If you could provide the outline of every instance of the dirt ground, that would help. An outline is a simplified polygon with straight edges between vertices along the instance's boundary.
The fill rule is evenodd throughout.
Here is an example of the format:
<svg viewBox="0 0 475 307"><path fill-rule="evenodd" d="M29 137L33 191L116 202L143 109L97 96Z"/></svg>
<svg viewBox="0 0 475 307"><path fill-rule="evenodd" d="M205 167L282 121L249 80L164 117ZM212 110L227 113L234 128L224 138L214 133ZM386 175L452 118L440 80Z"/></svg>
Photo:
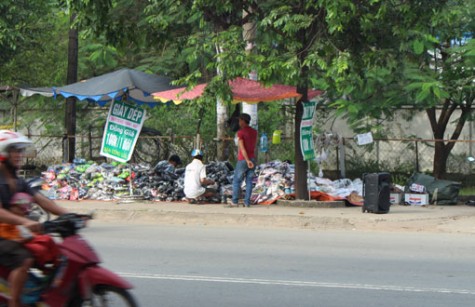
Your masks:
<svg viewBox="0 0 475 307"><path fill-rule="evenodd" d="M84 213L94 211L97 220L105 222L110 221L121 221L125 223L155 223L175 225L185 224L190 225L271 228L292 228L315 230L381 231L386 232L422 232L475 234L475 207L460 204L455 206L407 206L393 205L388 214L378 214L362 213L360 207L314 208L271 205L267 206L256 205L249 208L228 208L221 204L197 205L192 205L182 202L115 202L93 201L58 201L58 203L74 212Z"/></svg>

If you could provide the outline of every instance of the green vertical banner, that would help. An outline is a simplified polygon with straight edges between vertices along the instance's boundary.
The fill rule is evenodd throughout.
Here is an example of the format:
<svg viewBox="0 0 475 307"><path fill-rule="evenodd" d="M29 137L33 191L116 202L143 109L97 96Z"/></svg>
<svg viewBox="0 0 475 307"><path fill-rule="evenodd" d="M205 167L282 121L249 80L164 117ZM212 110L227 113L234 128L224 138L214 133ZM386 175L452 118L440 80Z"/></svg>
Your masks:
<svg viewBox="0 0 475 307"><path fill-rule="evenodd" d="M138 106L134 106L118 101L113 101L110 108L104 132L100 155L111 158L120 162L126 162L130 160L145 119L146 111Z"/></svg>
<svg viewBox="0 0 475 307"><path fill-rule="evenodd" d="M303 102L303 114L301 123L300 128L300 141L301 149L304 161L313 160L315 157L313 138L313 125L315 113L316 102L310 102Z"/></svg>

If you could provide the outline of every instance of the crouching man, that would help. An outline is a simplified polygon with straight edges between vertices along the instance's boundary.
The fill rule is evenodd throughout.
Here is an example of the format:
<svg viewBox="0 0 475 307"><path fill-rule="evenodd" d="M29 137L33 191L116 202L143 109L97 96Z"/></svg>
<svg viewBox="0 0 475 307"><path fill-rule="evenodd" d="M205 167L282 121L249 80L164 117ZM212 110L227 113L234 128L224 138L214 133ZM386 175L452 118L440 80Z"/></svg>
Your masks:
<svg viewBox="0 0 475 307"><path fill-rule="evenodd" d="M205 200L209 198L214 197L217 193L216 189L207 188L206 186L215 184L213 180L206 178L206 168L202 161L203 159L203 152L199 149L194 149L191 154L193 159L191 163L187 165L185 170L184 187L184 192L187 199L190 203L196 203L200 200Z"/></svg>

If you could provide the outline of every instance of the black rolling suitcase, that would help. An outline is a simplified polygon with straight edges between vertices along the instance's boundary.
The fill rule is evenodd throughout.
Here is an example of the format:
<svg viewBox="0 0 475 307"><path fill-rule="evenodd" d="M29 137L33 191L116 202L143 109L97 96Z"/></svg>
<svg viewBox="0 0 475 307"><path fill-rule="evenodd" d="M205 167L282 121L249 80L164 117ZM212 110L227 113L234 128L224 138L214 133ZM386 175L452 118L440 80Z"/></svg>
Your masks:
<svg viewBox="0 0 475 307"><path fill-rule="evenodd" d="M390 195L391 177L389 173L381 172L383 173L369 173L363 175L363 193L364 201L362 209L363 213L365 212L381 214L388 213L390 209Z"/></svg>

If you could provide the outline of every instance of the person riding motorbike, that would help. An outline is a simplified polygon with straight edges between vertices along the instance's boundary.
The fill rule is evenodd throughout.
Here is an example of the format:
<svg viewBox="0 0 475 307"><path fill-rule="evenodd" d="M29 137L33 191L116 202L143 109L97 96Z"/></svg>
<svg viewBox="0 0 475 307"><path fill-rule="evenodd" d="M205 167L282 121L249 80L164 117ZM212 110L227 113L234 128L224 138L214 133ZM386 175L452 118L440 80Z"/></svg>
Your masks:
<svg viewBox="0 0 475 307"><path fill-rule="evenodd" d="M35 261L35 267L46 273L57 266L60 260L60 252L53 238L47 234L36 234L25 229L24 226L13 225L13 224L0 223L0 238L2 238L22 243L31 253ZM36 218L31 215L33 197L27 193L19 192L14 194L10 201L10 212L23 217L27 216L30 220Z"/></svg>
<svg viewBox="0 0 475 307"><path fill-rule="evenodd" d="M20 133L7 130L0 130L0 223L16 225L20 225L28 229L33 232L41 232L41 224L20 215L15 214L10 211L10 203L14 194L20 192L30 194L35 202L45 210L55 215L62 215L68 213L68 211L47 198L37 191L32 190L24 180L18 177L17 172L23 161L25 148L32 145L32 141ZM0 238L0 263L9 269L10 273L8 279L10 286L11 299L9 302L9 307L16 307L21 306L20 298L22 290L28 275L29 268L33 265L34 259L32 255L24 245L20 242L6 238Z"/></svg>

